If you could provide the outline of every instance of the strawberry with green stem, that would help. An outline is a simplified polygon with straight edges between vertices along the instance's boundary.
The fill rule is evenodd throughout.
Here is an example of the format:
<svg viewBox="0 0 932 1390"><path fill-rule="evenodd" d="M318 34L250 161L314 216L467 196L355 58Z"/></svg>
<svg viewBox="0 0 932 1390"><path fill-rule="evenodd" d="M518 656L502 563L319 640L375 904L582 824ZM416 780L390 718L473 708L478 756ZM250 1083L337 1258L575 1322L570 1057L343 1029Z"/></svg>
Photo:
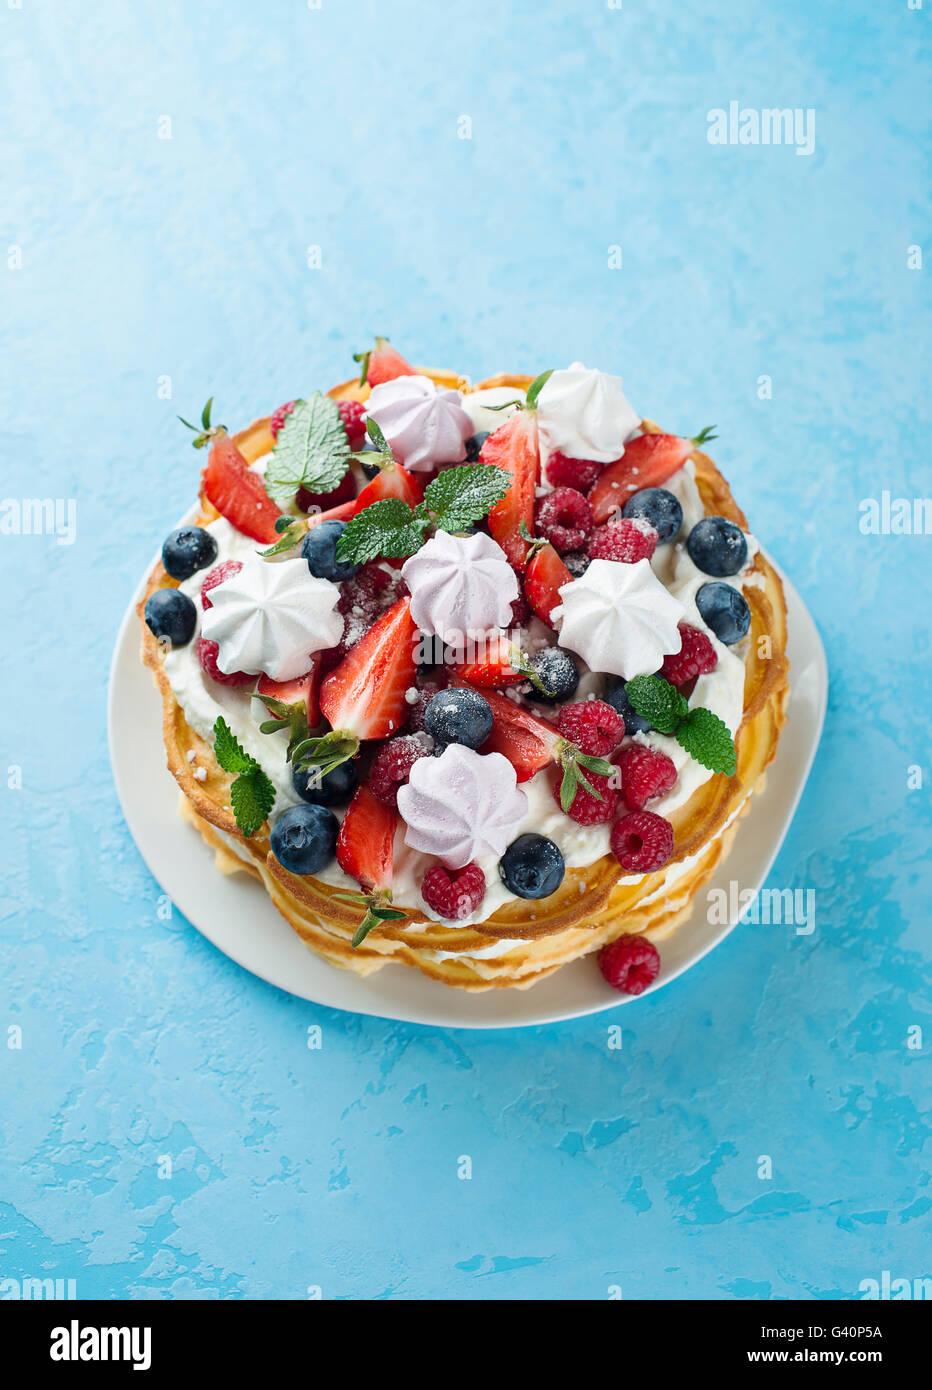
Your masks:
<svg viewBox="0 0 932 1390"><path fill-rule="evenodd" d="M423 481L397 463L378 423L373 419L367 419L366 428L370 440L376 445L376 449L357 452L351 456L370 466L375 466L379 471L357 496L352 514L357 514L375 502L389 498L399 498L413 508L421 502L424 489Z"/></svg>
<svg viewBox="0 0 932 1390"><path fill-rule="evenodd" d="M223 425L211 425L211 410L213 398L209 399L202 412L200 429L179 416L182 423L195 432L194 447L199 449L209 445L208 460L202 474L202 486L209 503L239 531L255 540L269 544L276 540L276 522L282 514L269 495L260 477L252 470Z"/></svg>
<svg viewBox="0 0 932 1390"><path fill-rule="evenodd" d="M511 479L507 494L489 511L488 522L490 533L504 551L510 563L519 570L524 571L528 556L528 536L533 533L536 490L540 472L540 450L537 421L537 403L540 392L552 373L548 371L537 377L528 389L525 400L515 400L492 408L498 410L515 404L518 408L503 425L486 439L480 451L480 464L493 465L503 470Z"/></svg>
<svg viewBox="0 0 932 1390"><path fill-rule="evenodd" d="M388 921L405 919L407 914L392 907L393 845L399 818L397 810L379 800L365 783L357 789L342 821L337 839L336 856L340 867L360 884L361 892L340 891L333 895L336 899L365 907L364 915L352 938L351 944L354 949L361 945L370 931Z"/></svg>
<svg viewBox="0 0 932 1390"><path fill-rule="evenodd" d="M528 543L527 564L524 576L524 592L529 605L539 618L549 626L554 627L552 615L554 610L563 604L559 591L562 586L571 582L573 576L553 546L542 538L533 538L524 530L520 533Z"/></svg>
<svg viewBox="0 0 932 1390"><path fill-rule="evenodd" d="M643 489L662 486L679 470L696 449L716 438L713 427L707 427L691 439L667 434L646 434L637 437L625 445L623 455L604 469L588 496L589 505L595 522L601 524L617 513L634 493Z"/></svg>
<svg viewBox="0 0 932 1390"><path fill-rule="evenodd" d="M387 381L406 375L416 375L416 371L391 345L387 338L379 336L375 337L375 347L365 352L354 354L354 361L361 364L359 385L374 387Z"/></svg>

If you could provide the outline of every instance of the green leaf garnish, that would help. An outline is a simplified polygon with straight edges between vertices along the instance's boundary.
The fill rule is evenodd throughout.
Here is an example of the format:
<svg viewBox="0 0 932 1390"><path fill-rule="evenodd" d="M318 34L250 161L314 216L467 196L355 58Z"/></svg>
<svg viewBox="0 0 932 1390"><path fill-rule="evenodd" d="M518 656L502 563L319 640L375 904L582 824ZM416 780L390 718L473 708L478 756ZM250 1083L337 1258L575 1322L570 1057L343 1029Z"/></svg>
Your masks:
<svg viewBox="0 0 932 1390"><path fill-rule="evenodd" d="M222 716L218 716L214 726L214 754L217 762L224 771L236 775L230 790L231 804L237 824L242 834L248 838L258 830L271 813L275 799L274 786L255 758L246 753Z"/></svg>
<svg viewBox="0 0 932 1390"><path fill-rule="evenodd" d="M553 373L553 369L549 369L538 376L531 384L527 391L526 398L527 406L532 409L536 408L539 396L544 386Z"/></svg>
<svg viewBox="0 0 932 1390"><path fill-rule="evenodd" d="M582 753L578 746L566 740L561 740L557 750L557 758L563 772L560 789L560 800L563 811L567 814L580 786L599 801L604 801L603 796L593 785L582 770L583 768L604 776L610 776L617 771L614 765L603 758Z"/></svg>
<svg viewBox="0 0 932 1390"><path fill-rule="evenodd" d="M656 731L665 734L673 734L688 712L688 704L684 697L667 681L655 676L638 676L626 683L625 692L632 707L638 715L647 720Z"/></svg>
<svg viewBox="0 0 932 1390"><path fill-rule="evenodd" d="M391 892L385 888L374 894L367 894L355 891L343 891L332 894L334 899L365 907L366 911L351 940L351 945L354 950L361 944L372 930L387 921L405 919L409 914L387 906L391 901Z"/></svg>
<svg viewBox="0 0 932 1390"><path fill-rule="evenodd" d="M460 530L486 516L493 506L506 495L513 479L503 470L494 465L475 464L453 467L443 471L426 487L423 506L431 512L437 528L449 532Z"/></svg>
<svg viewBox="0 0 932 1390"><path fill-rule="evenodd" d="M332 730L325 734L308 738L298 743L291 752L290 759L295 770L320 769L320 775L324 776L342 763L355 756L359 752L360 740L354 735L336 730Z"/></svg>
<svg viewBox="0 0 932 1390"><path fill-rule="evenodd" d="M211 426L211 411L214 397L210 397L202 410L200 426L192 424L179 415L177 418L189 429L194 432L195 437L191 444L198 449L203 448L213 437L226 432L223 425Z"/></svg>
<svg viewBox="0 0 932 1390"><path fill-rule="evenodd" d="M339 560L362 564L383 554L395 557L414 554L423 541L423 530L428 523L428 518L417 518L409 505L400 498L387 498L374 502L350 519L337 542L336 555Z"/></svg>
<svg viewBox="0 0 932 1390"><path fill-rule="evenodd" d="M260 732L267 735L287 729L289 737L286 758L290 761L296 748L309 738L306 703L302 700L289 704L267 695L260 695L256 693L253 697L261 700L273 717L259 725Z"/></svg>
<svg viewBox="0 0 932 1390"><path fill-rule="evenodd" d="M301 544L310 527L307 519L282 516L276 520L276 529L279 534L279 539L269 547L258 552L264 558L272 558L295 548Z"/></svg>
<svg viewBox="0 0 932 1390"><path fill-rule="evenodd" d="M336 402L330 397L316 392L306 400L299 400L287 416L274 446L265 477L266 491L280 507L292 506L300 486L318 494L332 491L344 477L349 463L349 443Z"/></svg>
<svg viewBox="0 0 932 1390"><path fill-rule="evenodd" d="M721 719L705 707L690 709L686 700L670 683L656 676L635 677L626 684L626 694L635 712L645 719L660 733L675 735L677 741L690 756L712 772L734 776L736 771L736 749L733 736Z"/></svg>
<svg viewBox="0 0 932 1390"><path fill-rule="evenodd" d="M453 467L439 474L426 488L423 501L414 510L400 498L385 498L370 504L349 521L337 542L336 555L342 562L365 563L381 555L391 559L413 555L421 547L430 528L457 531L484 517L495 504L504 497L511 484L511 478L504 470L492 465L477 464Z"/></svg>

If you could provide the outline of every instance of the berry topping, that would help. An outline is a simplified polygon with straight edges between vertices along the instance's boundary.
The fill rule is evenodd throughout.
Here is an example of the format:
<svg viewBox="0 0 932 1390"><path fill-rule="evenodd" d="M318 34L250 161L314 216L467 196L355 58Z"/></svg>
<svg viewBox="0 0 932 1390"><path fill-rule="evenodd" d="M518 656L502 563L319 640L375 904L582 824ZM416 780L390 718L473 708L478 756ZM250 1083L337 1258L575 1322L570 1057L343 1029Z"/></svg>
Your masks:
<svg viewBox="0 0 932 1390"><path fill-rule="evenodd" d="M531 615L531 608L526 598L523 593L519 593L518 598L512 601L511 608L511 627L523 627L530 621Z"/></svg>
<svg viewBox="0 0 932 1390"><path fill-rule="evenodd" d="M264 673L260 676L255 692L265 703L270 714L283 721L282 728L290 726L292 712L303 717L304 732L316 726L320 721L319 692L322 670L321 653L316 653L311 657L312 665L308 672L289 681L277 682Z"/></svg>
<svg viewBox="0 0 932 1390"><path fill-rule="evenodd" d="M492 507L487 517L491 535L503 549L510 563L521 570L525 568L529 543L523 538L522 528L529 533L533 532L535 495L539 472L539 448L536 412L519 410L486 440L481 448L480 462L497 466L512 476L512 482L504 498Z"/></svg>
<svg viewBox="0 0 932 1390"><path fill-rule="evenodd" d="M549 457L546 467L546 476L554 488L568 487L585 494L594 486L603 470L604 465L594 460L577 459L568 457L558 451L554 451Z"/></svg>
<svg viewBox="0 0 932 1390"><path fill-rule="evenodd" d="M431 670L429 679L421 679L406 692L405 698L408 712L405 724L406 729L411 732L424 732L424 722L427 708L430 702L439 691L446 688L446 673L441 667L436 670Z"/></svg>
<svg viewBox="0 0 932 1390"><path fill-rule="evenodd" d="M338 608L344 617L344 631L339 650L341 657L359 641L396 599L397 591L391 575L377 564L367 564L351 579L342 583Z"/></svg>
<svg viewBox="0 0 932 1390"><path fill-rule="evenodd" d="M710 430L705 430L691 440L672 435L652 434L639 436L625 444L623 456L607 466L588 496L595 522L604 522L619 511L632 494L642 489L659 487L679 470L695 448L715 437Z"/></svg>
<svg viewBox="0 0 932 1390"><path fill-rule="evenodd" d="M660 966L660 957L654 944L645 937L638 935L624 935L604 947L599 954L599 968L607 983L620 992L634 996L641 994L656 979Z"/></svg>
<svg viewBox="0 0 932 1390"><path fill-rule="evenodd" d="M325 512L356 499L356 480L352 471L348 469L339 483L331 491L323 493L310 492L302 486L298 490L296 496L296 504L299 510L306 513Z"/></svg>
<svg viewBox="0 0 932 1390"><path fill-rule="evenodd" d="M579 747L586 754L604 758L615 749L621 741L624 734L624 722L616 710L604 701L587 700L562 708L557 722L560 733Z"/></svg>
<svg viewBox="0 0 932 1390"><path fill-rule="evenodd" d="M366 436L365 423L366 406L362 403L354 400L342 400L337 402L339 414L352 449L358 449L363 443Z"/></svg>
<svg viewBox="0 0 932 1390"><path fill-rule="evenodd" d="M239 572L242 568L242 562L235 560L227 560L213 567L205 577L201 586L200 595L202 608L206 610L213 605L208 596L209 591Z"/></svg>
<svg viewBox="0 0 932 1390"><path fill-rule="evenodd" d="M341 868L369 892L389 888L393 873L393 843L398 820L398 812L378 800L368 786L362 785L357 790L341 823L336 848L337 859Z"/></svg>
<svg viewBox="0 0 932 1390"><path fill-rule="evenodd" d="M425 730L442 748L451 743L457 743L476 750L490 737L493 725L493 712L488 700L477 691L465 688L455 687L440 692L432 698L425 711L424 722Z"/></svg>
<svg viewBox="0 0 932 1390"><path fill-rule="evenodd" d="M478 462L482 447L490 435L490 431L482 431L474 434L467 439L465 443L467 463L474 463Z"/></svg>
<svg viewBox="0 0 932 1390"><path fill-rule="evenodd" d="M551 839L535 833L524 833L511 843L499 863L499 870L506 887L518 897L526 899L539 899L551 895L562 883L565 873L564 857L558 847Z"/></svg>
<svg viewBox="0 0 932 1390"><path fill-rule="evenodd" d="M698 629L682 622L679 626L682 643L680 651L675 654L669 654L665 657L659 674L673 685L681 686L700 675L709 673L714 670L718 663L718 657L710 640L706 634Z"/></svg>
<svg viewBox="0 0 932 1390"><path fill-rule="evenodd" d="M661 488L648 488L637 492L624 504L623 511L624 518L637 518L649 524L657 533L658 542L662 544L673 540L682 525L683 515L681 504L671 492Z"/></svg>
<svg viewBox="0 0 932 1390"><path fill-rule="evenodd" d="M581 783L565 813L578 824L589 825L602 823L612 820L618 807L619 793L617 786L612 785L613 780L617 782L617 773L610 776L589 771L584 774L594 791L590 792ZM553 788L555 800L561 805L560 788L558 784Z"/></svg>
<svg viewBox="0 0 932 1390"><path fill-rule="evenodd" d="M169 642L172 647L185 645L192 639L197 619L195 606L188 596L173 588L156 589L146 601L144 612L145 620L150 630L157 639Z"/></svg>
<svg viewBox="0 0 932 1390"><path fill-rule="evenodd" d="M658 536L653 526L637 518L621 517L598 528L589 541L589 557L612 560L627 563L634 563L642 559L650 559L656 548Z"/></svg>
<svg viewBox="0 0 932 1390"><path fill-rule="evenodd" d="M281 865L289 872L300 875L315 874L333 859L338 833L338 821L332 812L319 805L305 805L290 808L277 818L271 830L270 840L272 852Z"/></svg>
<svg viewBox="0 0 932 1390"><path fill-rule="evenodd" d="M640 732L648 732L652 727L648 721L636 712L630 702L626 693L627 682L619 678L612 681L605 690L604 701L610 705L623 717L626 734L631 735Z"/></svg>
<svg viewBox="0 0 932 1390"><path fill-rule="evenodd" d="M742 593L730 585L720 582L709 582L700 587L695 598L696 605L703 621L725 645L732 645L745 636L750 624L750 610Z"/></svg>
<svg viewBox="0 0 932 1390"><path fill-rule="evenodd" d="M552 626L551 613L563 603L559 593L560 587L570 582L574 578L552 545L546 544L535 552L527 566L525 577L525 595L533 611L546 623Z"/></svg>
<svg viewBox="0 0 932 1390"><path fill-rule="evenodd" d="M292 784L297 795L304 801L312 805L329 806L347 802L355 792L358 784L358 772L356 762L349 759L324 775L318 767L303 769L292 767Z"/></svg>
<svg viewBox="0 0 932 1390"><path fill-rule="evenodd" d="M374 502L391 498L399 498L407 503L412 508L416 507L422 498L424 489L423 481L400 465L394 463L382 467L377 465L375 474L359 494L356 500L353 515L358 514Z"/></svg>
<svg viewBox="0 0 932 1390"><path fill-rule="evenodd" d="M345 523L338 520L329 520L320 523L309 530L301 545L301 555L306 559L310 572L316 577L338 582L352 578L358 572L360 565L351 562L336 560L336 545L345 528Z"/></svg>
<svg viewBox="0 0 932 1390"><path fill-rule="evenodd" d="M610 839L611 851L627 874L646 874L660 869L669 859L673 851L674 838L671 824L657 814L641 810L622 816L613 826Z"/></svg>
<svg viewBox="0 0 932 1390"><path fill-rule="evenodd" d="M322 713L345 742L386 737L401 728L406 711L405 692L413 682L416 666L415 656L417 630L410 616L410 599L404 598L395 603L353 647L339 665L327 676L321 688L320 701ZM356 750L349 747L342 750L344 756L352 756Z"/></svg>
<svg viewBox="0 0 932 1390"><path fill-rule="evenodd" d="M572 578L577 578L584 574L590 562L590 555L585 551L574 551L563 554L563 562Z"/></svg>
<svg viewBox="0 0 932 1390"><path fill-rule="evenodd" d="M374 795L385 805L396 806L398 787L407 781L412 766L420 757L430 756L424 740L412 734L391 738L380 747L371 765L369 776L369 785Z"/></svg>
<svg viewBox="0 0 932 1390"><path fill-rule="evenodd" d="M485 753L494 751L502 753L515 768L518 782L526 781L556 758L561 736L553 725L535 716L508 697L491 690L486 690L483 695L493 714L493 728L481 750Z"/></svg>
<svg viewBox="0 0 932 1390"><path fill-rule="evenodd" d="M240 671L229 673L221 671L218 664L219 645L216 641L200 637L197 643L197 655L204 672L213 680L220 684L231 686L242 686L256 681L256 675Z"/></svg>
<svg viewBox="0 0 932 1390"><path fill-rule="evenodd" d="M687 539L687 550L695 565L705 573L717 577L733 576L739 572L747 561L748 549L746 536L736 524L721 516L709 516L697 523Z"/></svg>
<svg viewBox="0 0 932 1390"><path fill-rule="evenodd" d="M354 360L361 364L360 385L375 386L402 376L416 375L415 369L392 347L387 338L376 336L374 349L361 353L354 354Z"/></svg>
<svg viewBox="0 0 932 1390"><path fill-rule="evenodd" d="M439 864L428 869L422 882L421 892L425 902L446 920L460 920L470 915L480 904L485 894L486 882L482 869L474 862L458 870L449 869Z"/></svg>
<svg viewBox="0 0 932 1390"><path fill-rule="evenodd" d="M492 632L476 643L476 656L472 659L455 663L454 670L459 677L472 685L498 687L517 683L524 679L524 669L527 664L518 647L505 632L496 633Z"/></svg>
<svg viewBox="0 0 932 1390"><path fill-rule="evenodd" d="M277 439L288 415L293 411L296 401L292 400L280 406L275 410L270 418L269 427L273 437Z"/></svg>
<svg viewBox="0 0 932 1390"><path fill-rule="evenodd" d="M199 526L187 526L174 530L166 539L162 548L162 564L167 574L179 581L183 581L215 561L218 553L217 543L212 534Z"/></svg>
<svg viewBox="0 0 932 1390"><path fill-rule="evenodd" d="M557 646L547 646L529 656L528 663L536 675L530 698L541 703L553 704L571 699L576 692L580 677L578 666L569 653Z"/></svg>
<svg viewBox="0 0 932 1390"><path fill-rule="evenodd" d="M255 540L271 545L279 538L274 525L281 513L266 491L262 479L249 468L246 460L229 436L221 433L211 444L207 463L202 475L203 491L210 503L239 531Z"/></svg>
<svg viewBox="0 0 932 1390"><path fill-rule="evenodd" d="M593 529L594 524L589 506L583 494L570 487L560 487L547 494L537 502L535 513L535 530L538 535L546 537L558 552L577 550L584 546Z"/></svg>
<svg viewBox="0 0 932 1390"><path fill-rule="evenodd" d="M623 748L615 761L620 769L623 793L626 804L631 811L642 811L648 801L664 794L674 786L677 780L677 771L674 763L666 754L638 743L632 743Z"/></svg>

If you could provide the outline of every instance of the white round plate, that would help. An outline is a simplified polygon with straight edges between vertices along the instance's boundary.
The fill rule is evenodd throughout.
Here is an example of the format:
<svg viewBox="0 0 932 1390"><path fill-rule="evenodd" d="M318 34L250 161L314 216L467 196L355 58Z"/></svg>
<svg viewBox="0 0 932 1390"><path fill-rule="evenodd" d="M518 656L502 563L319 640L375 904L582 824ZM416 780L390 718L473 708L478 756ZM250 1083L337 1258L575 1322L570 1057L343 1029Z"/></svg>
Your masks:
<svg viewBox="0 0 932 1390"><path fill-rule="evenodd" d="M136 604L145 588L144 579L125 615L114 650L109 683L108 728L114 778L126 821L146 864L173 903L202 934L239 965L287 992L324 1006L385 1018L448 1027L494 1028L538 1025L586 1015L633 1002L606 985L592 956L572 963L528 990L494 989L476 995L437 983L409 966L389 965L366 980L329 965L307 949L270 902L263 887L249 876L220 874L200 834L178 817L178 786L167 769L161 731L161 700L150 672L142 665ZM762 886L788 829L811 766L823 724L827 695L827 664L817 628L794 587L783 577L787 601L791 679L789 718L762 794L754 797L725 864L707 886L727 889L732 880L753 891ZM661 970L649 993L677 978L721 942L736 923L709 925L704 896L692 915L663 946Z"/></svg>

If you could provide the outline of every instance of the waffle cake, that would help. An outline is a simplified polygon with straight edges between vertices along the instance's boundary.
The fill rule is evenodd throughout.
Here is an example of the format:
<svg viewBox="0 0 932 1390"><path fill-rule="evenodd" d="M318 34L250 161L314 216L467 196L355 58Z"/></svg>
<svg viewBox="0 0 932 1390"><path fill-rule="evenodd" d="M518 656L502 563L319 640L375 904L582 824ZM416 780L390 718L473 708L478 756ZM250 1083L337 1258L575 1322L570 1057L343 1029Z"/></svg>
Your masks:
<svg viewBox="0 0 932 1390"><path fill-rule="evenodd" d="M139 606L143 655L161 690L166 761L181 790L181 813L213 849L218 871L254 875L303 942L331 964L368 975L393 962L465 990L529 986L580 956L594 952L606 978L623 992L638 993L656 976L663 947L739 834L741 817L776 751L787 703L786 612L782 586L704 445L711 435L671 436L630 408L618 378L577 365L540 376L498 375L474 385L458 373L413 367L381 338L357 378L284 407L231 436L205 412L193 442L207 451L197 516L168 537Z"/></svg>

